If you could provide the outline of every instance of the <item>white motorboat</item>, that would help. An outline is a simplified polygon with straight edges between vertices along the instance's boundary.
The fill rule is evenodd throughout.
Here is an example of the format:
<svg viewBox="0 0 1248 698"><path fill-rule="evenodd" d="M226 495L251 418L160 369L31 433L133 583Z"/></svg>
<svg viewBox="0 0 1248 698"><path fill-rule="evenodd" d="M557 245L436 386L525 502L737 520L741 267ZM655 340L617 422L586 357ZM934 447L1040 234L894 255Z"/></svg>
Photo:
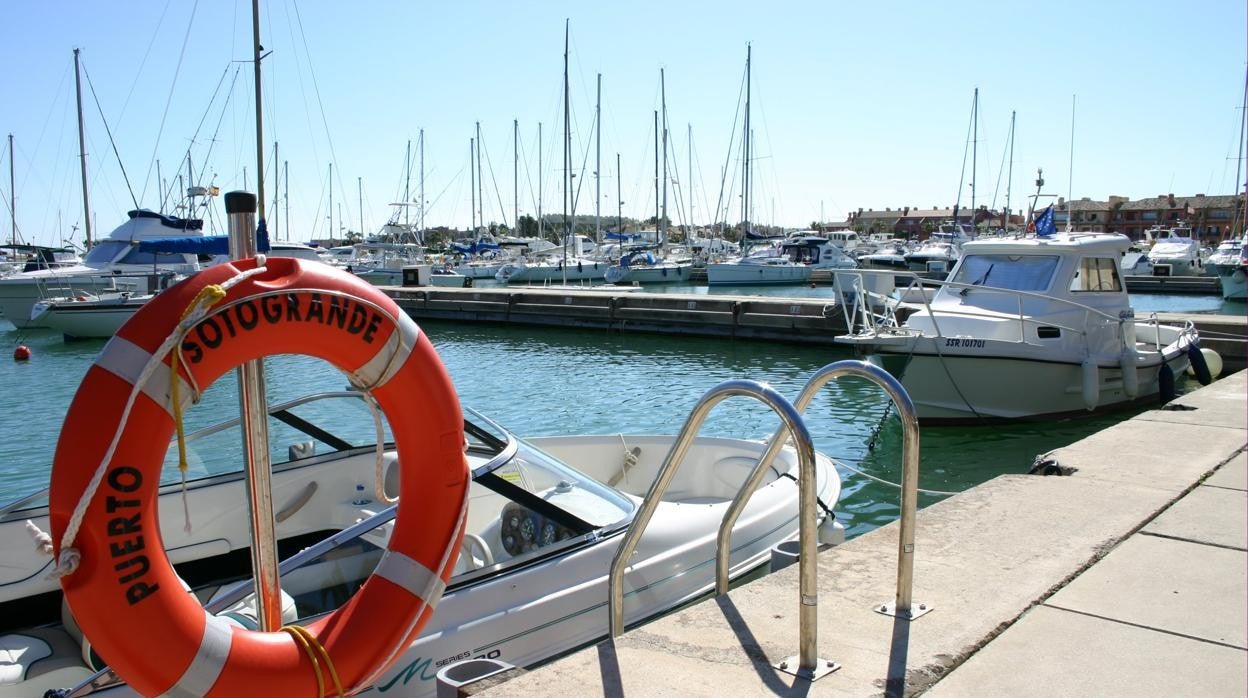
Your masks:
<svg viewBox="0 0 1248 698"><path fill-rule="evenodd" d="M1170 229L1150 229L1147 237L1154 241L1148 253L1148 257L1154 268L1154 275L1165 276L1193 276L1203 274L1203 262L1200 255L1200 244L1191 237L1191 230L1187 228L1172 228Z"/></svg>
<svg viewBox="0 0 1248 698"><path fill-rule="evenodd" d="M1229 300L1248 300L1248 236L1241 240L1224 242L1218 249L1214 256L1210 258L1210 265L1216 272L1220 280L1223 298ZM1234 253L1229 253L1232 248Z"/></svg>
<svg viewBox="0 0 1248 698"><path fill-rule="evenodd" d="M453 576L430 623L374 685L372 691L434 696L436 671L450 662L477 655L530 667L607 635L607 577L613 556L637 508L673 444L675 437L621 434L520 439L476 413L466 413L465 424L472 481L466 533ZM289 547L298 550L316 536L334 535L286 560L282 566L283 622L303 622L336 609L366 580L384 552L394 526L395 510L372 500L374 446L357 437L372 430L371 418L355 425L339 410L312 398L273 408L285 428L278 442L290 445L292 460L274 467L274 496L277 526ZM658 509L624 578L626 621L634 624L677 607L713 589L717 529L730 503L766 448L764 441L699 436ZM30 502L0 509L4 566L0 589L6 635L0 643L17 660L0 675L0 696L37 695L48 689L82 686L95 674L93 690L127 689L105 671L71 622L15 631L13 627L36 611L61 613L59 594L45 577L50 560L37 554L22 527L27 518L46 529L46 507ZM249 564L239 553L249 543L242 475L213 472L214 449L203 438L237 433L212 426L190 440L196 474L187 486L194 532L183 531L182 504L175 484L163 486L159 499L162 538L181 575L211 611L249 628L256 628L250 581L225 585ZM735 527L729 572L734 579L768 562L771 547L797 534L797 455L786 447L750 501ZM836 502L841 486L833 463L820 453L816 463L818 500L828 508ZM397 493L398 468L388 452L385 479L375 485L384 492ZM825 519L820 531L833 539L844 534L832 516ZM319 396L354 402L356 416L364 406L357 393ZM310 409L312 416L291 419L294 408Z"/></svg>
<svg viewBox="0 0 1248 698"><path fill-rule="evenodd" d="M779 246L763 246L755 249L745 256L731 260L706 264L708 285L763 285L800 284L808 282L812 274L812 267L794 261L784 254Z"/></svg>
<svg viewBox="0 0 1248 698"><path fill-rule="evenodd" d="M1003 238L966 242L960 262L929 302L889 306L881 315L867 298L873 285L868 275L894 272L841 272L837 290L854 332L836 339L866 354L902 381L917 407L919 418L928 422L969 422L1079 415L1136 402L1173 398L1175 378L1192 362L1202 364L1195 327L1160 325L1155 319L1137 324L1119 269L1119 260L1130 242L1122 235L1077 233L1051 237ZM891 290L891 281L878 287Z"/></svg>
<svg viewBox="0 0 1248 698"><path fill-rule="evenodd" d="M66 297L41 300L33 306L31 319L34 324L61 332L66 340L107 338L113 336L122 325L155 294L136 294L126 291L116 291L96 295L84 293L76 297Z"/></svg>
<svg viewBox="0 0 1248 698"><path fill-rule="evenodd" d="M791 235L781 243L781 252L792 261L808 266L813 270L857 269L858 263L847 253L847 249L835 240L816 233ZM856 245L856 237L851 242Z"/></svg>
<svg viewBox="0 0 1248 698"><path fill-rule="evenodd" d="M148 252L139 249L140 242L173 237L202 237L202 221L194 219L179 219L140 209L129 212L129 219L90 249L80 264L17 273L0 278L0 315L19 327L38 327L31 320L32 307L39 300L52 297L75 297L81 293L96 294L109 292L119 287L141 295L157 290L150 282L150 276L166 272L189 274L198 271L200 266L196 255L189 253Z"/></svg>
<svg viewBox="0 0 1248 698"><path fill-rule="evenodd" d="M1220 243L1208 257L1206 261L1206 267L1213 268L1219 265L1234 265L1240 263L1244 242L1242 238L1226 239Z"/></svg>
<svg viewBox="0 0 1248 698"><path fill-rule="evenodd" d="M1127 251L1122 257L1119 264L1120 270L1123 276L1154 276L1154 267L1152 262L1146 253L1140 252Z"/></svg>

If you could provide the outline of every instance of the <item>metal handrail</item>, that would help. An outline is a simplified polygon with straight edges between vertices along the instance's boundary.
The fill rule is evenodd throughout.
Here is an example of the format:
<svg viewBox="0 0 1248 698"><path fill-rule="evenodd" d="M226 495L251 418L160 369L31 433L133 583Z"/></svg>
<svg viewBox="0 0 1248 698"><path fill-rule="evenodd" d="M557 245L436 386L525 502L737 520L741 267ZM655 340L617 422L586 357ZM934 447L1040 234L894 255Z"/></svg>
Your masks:
<svg viewBox="0 0 1248 698"><path fill-rule="evenodd" d="M612 561L609 578L610 635L615 638L624 632L623 590L622 586L624 571L641 538L707 415L718 403L731 396L748 396L763 402L781 418L797 447L800 471L799 492L802 508L807 514L800 519L799 530L803 554L809 546L810 554L802 557L813 559L816 533L814 523L814 474L815 462L813 441L800 415L790 402L772 387L752 380L735 379L723 382L706 392L697 402L668 453L666 458L627 531ZM814 625L815 577L813 566L801 582L802 626L811 628L809 647L803 641L801 651L804 660L808 658L814 665Z"/></svg>
<svg viewBox="0 0 1248 698"><path fill-rule="evenodd" d="M903 467L897 588L896 601L898 613L910 611L913 571L914 531L919 469L919 424L913 403L898 380L881 368L865 361L841 360L827 365L817 371L808 381L792 405L803 414L816 393L831 381L845 375L853 375L870 381L885 391L893 401L903 424ZM766 450L724 517L719 530L716 566L716 594L727 593L729 557L732 530L748 499L759 485L763 476L787 441L787 428L783 423L770 440ZM799 560L804 580L806 559L814 559L814 549L808 552L803 543ZM803 524L806 511L802 508Z"/></svg>

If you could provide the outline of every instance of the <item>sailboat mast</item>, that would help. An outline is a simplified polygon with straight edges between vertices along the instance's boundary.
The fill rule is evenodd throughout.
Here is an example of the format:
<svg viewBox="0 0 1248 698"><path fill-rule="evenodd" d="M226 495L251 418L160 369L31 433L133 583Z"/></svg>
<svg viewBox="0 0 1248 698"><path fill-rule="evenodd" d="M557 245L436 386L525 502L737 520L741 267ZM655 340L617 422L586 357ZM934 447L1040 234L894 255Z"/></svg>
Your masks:
<svg viewBox="0 0 1248 698"><path fill-rule="evenodd" d="M481 166L481 155L482 145L479 120L476 124L476 152L477 174L477 185L478 189L477 196L478 214L477 218L479 226L484 227L483 204L483 170Z"/></svg>
<svg viewBox="0 0 1248 698"><path fill-rule="evenodd" d="M359 231L362 241L364 233L363 211L362 194L362 177L357 177L358 200L359 210Z"/></svg>
<svg viewBox="0 0 1248 698"><path fill-rule="evenodd" d="M406 145L405 164L405 184L403 201L404 203L404 224L406 228L410 224L409 205L411 201L410 192L411 156L411 142L409 138Z"/></svg>
<svg viewBox="0 0 1248 698"><path fill-rule="evenodd" d="M751 80L751 55L752 49L751 45L747 44L746 83L746 91L745 114L743 132L743 146L744 150L743 203L742 207L744 227L747 233L753 232L750 220L750 191L751 187L750 172L750 147L751 135L750 122Z"/></svg>
<svg viewBox="0 0 1248 698"><path fill-rule="evenodd" d="M622 208L621 185L620 162L620 155L617 151L617 166L616 170L617 188L617 231L622 234L624 231L622 223Z"/></svg>
<svg viewBox="0 0 1248 698"><path fill-rule="evenodd" d="M290 238L289 231L290 222L289 205L289 170L288 161L283 162L284 172L284 195L283 199L284 203L284 210L285 238L288 242Z"/></svg>
<svg viewBox="0 0 1248 698"><path fill-rule="evenodd" d="M537 208L538 218L538 238L543 240L544 236L543 192L543 182L544 176L542 146L543 148L542 123L539 121L538 136L538 157L539 161L538 166L539 173L538 180L538 185L539 189L538 194Z"/></svg>
<svg viewBox="0 0 1248 698"><path fill-rule="evenodd" d="M564 110L564 150L563 161L564 165L563 186L563 215L565 232L563 250L565 263L564 268L565 284L566 282L566 268L567 250L572 231L572 225L569 216L571 165L570 106L569 99L570 95L568 71L570 20L565 20L565 42L563 84Z"/></svg>
<svg viewBox="0 0 1248 698"><path fill-rule="evenodd" d="M519 159L518 154L518 119L513 119L513 219L517 232L519 229L518 204L518 163Z"/></svg>
<svg viewBox="0 0 1248 698"><path fill-rule="evenodd" d="M667 209L668 197L668 135L667 116L665 100L665 71L661 68L660 74L661 78L662 139L663 158L662 171L662 215L660 220L661 228L661 245L666 246L668 239L668 213Z"/></svg>
<svg viewBox="0 0 1248 698"><path fill-rule="evenodd" d="M1016 111L1012 110L1011 115L1010 137L1009 148L1009 166L1007 178L1006 207L1006 219L1003 224L1003 228L1008 230L1011 207L1012 171L1014 155L1014 139Z"/></svg>
<svg viewBox="0 0 1248 698"><path fill-rule="evenodd" d="M977 174L978 112L978 90L977 86L974 90L972 117L972 168L971 191L971 224L973 232L977 230L976 184Z"/></svg>
<svg viewBox="0 0 1248 698"><path fill-rule="evenodd" d="M660 206L660 192L659 188L660 170L659 152L660 146L660 130L659 113L657 109L654 113L654 130L655 134L654 147L654 180L655 202L655 223L656 235L660 234L661 223Z"/></svg>
<svg viewBox="0 0 1248 698"><path fill-rule="evenodd" d="M15 202L16 200L15 187L13 135L9 133L8 137L10 168L10 203L11 225L11 245L17 245L16 206Z"/></svg>
<svg viewBox="0 0 1248 698"><path fill-rule="evenodd" d="M275 176L274 189L275 195L272 203L272 207L275 212L274 219L274 226L275 236L278 229L278 223L276 213L281 190L279 178L279 173L277 169L279 147L279 143L275 139L274 146L274 155L273 160L275 167L274 172Z"/></svg>
<svg viewBox="0 0 1248 698"><path fill-rule="evenodd" d="M1073 194L1073 160L1075 129L1075 115L1076 95L1072 94L1070 153L1069 163L1068 180L1067 214L1066 219L1066 232L1072 231L1073 211L1071 210Z"/></svg>
<svg viewBox="0 0 1248 698"><path fill-rule="evenodd" d="M91 219L90 215L85 144L85 135L82 106L82 97L80 73L80 49L75 48L73 51L74 59L78 130L80 150L80 164L83 204L85 244L88 249L93 246Z"/></svg>
<svg viewBox="0 0 1248 698"><path fill-rule="evenodd" d="M331 246L335 240L333 218L333 185L332 162L328 165L329 179L329 203L328 212L329 230Z"/></svg>
<svg viewBox="0 0 1248 698"><path fill-rule="evenodd" d="M597 88L595 116L596 161L595 168L595 245L601 245L601 224L600 219L601 189L600 185L601 175L601 79L601 73L597 73Z"/></svg>
<svg viewBox="0 0 1248 698"><path fill-rule="evenodd" d="M253 43L254 61L253 65L256 115L255 113L257 173L257 220L262 223L265 221L265 189L263 161L264 156L262 114L261 52L262 48L260 41L259 18L259 0L253 0L252 4L253 24ZM187 181L189 186L194 186L194 182Z"/></svg>
<svg viewBox="0 0 1248 698"><path fill-rule="evenodd" d="M425 238L425 205L426 201L425 197L424 164L424 148L423 127L419 132L419 165L420 169L419 173L420 177L419 182L420 192L419 223L421 234L421 242L423 245Z"/></svg>
<svg viewBox="0 0 1248 698"><path fill-rule="evenodd" d="M477 229L477 222L476 215L477 209L475 197L476 197L476 187L475 178L476 176L474 155L475 147L473 138L470 138L470 150L469 154L470 166L470 204L471 230L475 236Z"/></svg>
<svg viewBox="0 0 1248 698"><path fill-rule="evenodd" d="M692 128L691 124L687 124L688 144L688 166L687 175L689 182L688 193L689 223L689 228L685 238L686 245L690 240L694 225L693 181L692 166L693 154Z"/></svg>

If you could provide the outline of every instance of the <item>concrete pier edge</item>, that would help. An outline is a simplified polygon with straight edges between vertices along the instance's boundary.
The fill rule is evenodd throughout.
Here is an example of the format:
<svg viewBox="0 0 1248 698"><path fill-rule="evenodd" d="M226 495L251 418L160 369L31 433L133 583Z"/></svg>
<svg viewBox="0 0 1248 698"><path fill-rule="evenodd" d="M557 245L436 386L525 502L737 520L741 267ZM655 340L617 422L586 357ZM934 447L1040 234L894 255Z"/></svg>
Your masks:
<svg viewBox="0 0 1248 698"><path fill-rule="evenodd" d="M811 684L770 667L797 648L797 567L786 569L529 672L481 695L847 695L1108 695L1243 694L1248 653L1248 374L1241 371L1179 398L1166 409L1147 411L1047 455L1073 474L1066 476L1006 474L919 512L913 599L934 609L910 623L874 613L875 606L892 599L896 577L896 523L883 527L819 555L819 656L842 664L842 669Z"/></svg>

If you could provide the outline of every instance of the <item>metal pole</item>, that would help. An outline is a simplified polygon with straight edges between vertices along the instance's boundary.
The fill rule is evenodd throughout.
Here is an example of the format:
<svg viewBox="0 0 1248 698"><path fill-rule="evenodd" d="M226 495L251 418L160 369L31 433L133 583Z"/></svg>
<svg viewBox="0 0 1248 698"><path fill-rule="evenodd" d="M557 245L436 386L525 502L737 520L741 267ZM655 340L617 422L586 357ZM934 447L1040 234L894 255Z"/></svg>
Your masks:
<svg viewBox="0 0 1248 698"><path fill-rule="evenodd" d="M88 249L93 245L92 228L89 204L85 142L85 135L82 110L82 99L79 60L80 49L74 48L73 53L74 57L77 106L78 130L80 150L80 163L83 203L85 244Z"/></svg>
<svg viewBox="0 0 1248 698"><path fill-rule="evenodd" d="M518 119L513 119L513 219L516 231L514 234L518 236L520 227L518 209L519 204L518 185Z"/></svg>
<svg viewBox="0 0 1248 698"><path fill-rule="evenodd" d="M362 198L362 177L357 177L357 184L359 203L360 210L359 213L359 233L363 241L364 232L363 211Z"/></svg>
<svg viewBox="0 0 1248 698"><path fill-rule="evenodd" d="M257 616L260 631L277 631L281 626L281 606L272 495L264 372L262 360L251 360L240 365L236 372L239 388L240 414L247 476L246 483L250 506L251 556L256 590ZM231 259L239 261L257 255L255 234L258 197L247 192L236 191L225 194L225 207L228 215Z"/></svg>

